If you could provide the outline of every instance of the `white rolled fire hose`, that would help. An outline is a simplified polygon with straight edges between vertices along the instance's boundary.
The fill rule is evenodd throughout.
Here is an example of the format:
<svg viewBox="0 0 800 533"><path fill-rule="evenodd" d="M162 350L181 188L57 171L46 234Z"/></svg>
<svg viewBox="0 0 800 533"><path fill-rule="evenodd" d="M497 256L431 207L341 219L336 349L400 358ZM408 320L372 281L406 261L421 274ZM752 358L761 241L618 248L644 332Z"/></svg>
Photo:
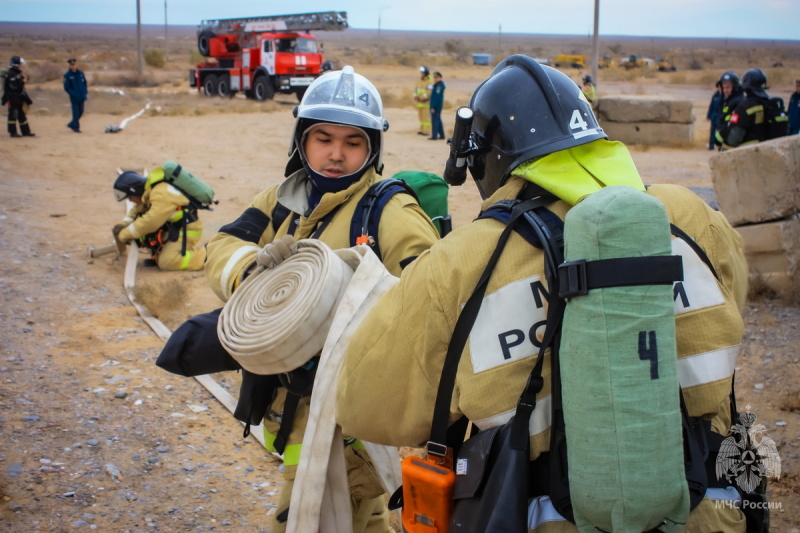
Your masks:
<svg viewBox="0 0 800 533"><path fill-rule="evenodd" d="M225 306L220 316L218 335L223 346L245 369L258 374L274 374L296 369L321 352L301 454L291 499L287 533L298 532L345 533L352 530L352 516L341 429L335 424L335 399L339 371L350 336L377 298L396 282L370 249L363 245L348 249L334 251L319 240L299 240L293 247L295 253L274 268L253 273L239 287ZM401 483L399 454L396 448L364 443L387 492L391 494Z"/></svg>
<svg viewBox="0 0 800 533"><path fill-rule="evenodd" d="M347 257L357 255L352 249L335 252L319 240L303 239L293 245L293 256L269 270L258 270L246 278L224 306L219 318L218 331L219 340L228 353L245 369L255 374L270 375L288 372L302 366L321 351L336 309L358 263L349 266Z"/></svg>

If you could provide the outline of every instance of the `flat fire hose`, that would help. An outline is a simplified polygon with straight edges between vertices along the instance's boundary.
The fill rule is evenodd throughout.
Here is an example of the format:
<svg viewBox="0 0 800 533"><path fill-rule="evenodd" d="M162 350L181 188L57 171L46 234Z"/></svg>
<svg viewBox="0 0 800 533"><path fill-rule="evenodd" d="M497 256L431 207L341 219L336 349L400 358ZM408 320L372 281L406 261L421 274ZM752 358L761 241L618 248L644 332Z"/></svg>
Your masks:
<svg viewBox="0 0 800 533"><path fill-rule="evenodd" d="M108 133L116 133L122 131L126 126L129 122L137 118L146 112L151 107L151 103L148 101L144 108L139 111L133 115L125 119L118 125L110 125L106 127L105 132Z"/></svg>
<svg viewBox="0 0 800 533"><path fill-rule="evenodd" d="M124 286L129 300L136 309L142 319L147 323L160 339L166 343L172 333L170 329L159 320L153 316L147 308L135 299L135 277L138 260L139 248L136 242L132 241L129 246L124 276ZM203 386L232 413L235 411L237 400L221 386L209 375L201 375L194 378ZM265 445L262 426L251 426L251 435L255 438L264 446Z"/></svg>
<svg viewBox="0 0 800 533"><path fill-rule="evenodd" d="M294 254L271 270L255 271L240 285L223 309L219 319L218 333L222 345L247 370L265 374L284 372L299 367L321 352L301 454L291 499L287 532L345 533L352 530L351 506L344 455L344 440L335 420L335 404L338 375L347 345L353 332L377 298L397 282L367 246L334 251L318 240L305 239L294 244ZM388 493L392 493L401 483L398 449L364 442L365 446Z"/></svg>

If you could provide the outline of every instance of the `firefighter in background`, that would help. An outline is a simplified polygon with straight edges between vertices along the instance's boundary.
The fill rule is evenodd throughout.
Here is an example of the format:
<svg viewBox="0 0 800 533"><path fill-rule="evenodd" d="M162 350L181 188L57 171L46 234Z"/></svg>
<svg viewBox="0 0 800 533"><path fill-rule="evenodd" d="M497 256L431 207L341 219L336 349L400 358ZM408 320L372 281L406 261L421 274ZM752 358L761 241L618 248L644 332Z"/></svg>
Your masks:
<svg viewBox="0 0 800 533"><path fill-rule="evenodd" d="M740 79L737 74L731 71L726 71L718 81L721 85L723 96L721 107L715 134L715 145L721 148L724 140L720 133L721 128L723 128L730 119L733 111L739 104L744 99L744 95Z"/></svg>
<svg viewBox="0 0 800 533"><path fill-rule="evenodd" d="M593 110L596 108L596 88L591 75L587 74L582 77L582 91L584 95L590 104Z"/></svg>
<svg viewBox="0 0 800 533"><path fill-rule="evenodd" d="M222 227L208 245L208 259L205 271L212 290L226 302L256 265L272 266L269 258L275 255L277 243L291 234L295 239L317 238L333 249L350 248L351 221L355 208L370 186L381 180L383 140L388 124L383 117L382 100L376 88L347 65L343 70L326 72L310 85L296 111L295 129L291 139L290 157L285 170L285 181L258 194L238 219ZM313 392L305 387L313 379L304 374L306 383L298 391L298 372L307 372L304 366L281 376L281 383L263 421L267 449L283 454L285 480L274 519L269 529L273 533L280 533L286 530L291 495L298 466ZM389 272L398 277L403 268L438 240L437 230L413 197L404 193L391 196L382 211L379 238L382 260ZM353 513L353 533L386 533L390 531L383 487L362 444L354 439L345 439L345 452ZM273 227L278 202L289 211L278 228Z"/></svg>
<svg viewBox="0 0 800 533"><path fill-rule="evenodd" d="M463 305L476 286L506 224L492 218L480 218L436 243L405 270L401 278L373 307L352 336L339 376L336 411L337 422L346 434L386 445L420 447L429 439L435 400L448 345ZM606 185L627 185L646 190L625 145L608 140L576 84L564 74L524 56L513 56L499 63L489 79L475 90L470 105L474 115L470 139L475 145L467 164L483 199L482 211L499 201L550 196L547 209L561 220L582 196ZM742 240L725 218L688 189L675 185L651 185L646 191L664 203L671 222L693 237L706 252L718 274L705 288L715 295L689 312L676 313L679 358L692 378L686 398L689 415L710 419L714 431L726 436L732 423L729 397L735 359L744 332L740 312L746 300L747 272ZM496 316L507 316L509 304L535 321L535 298L520 299L521 287L545 278L543 252L513 231L492 275L457 372L455 393L449 403L451 423L464 415L482 430L503 424L514 410L537 356L534 342L510 360L497 341L510 326ZM745 533L743 513L734 503L714 501L732 499L731 490L713 487L689 516L686 532L720 531ZM537 415L546 405L551 390L549 349L545 354L543 372L544 384L529 426L531 461L549 449L550 413ZM577 532L575 525L562 518L548 497L529 500L529 529L538 532ZM581 112L584 136L573 135L572 117ZM705 275L705 269L687 269L686 276ZM712 357L705 366L694 354ZM475 353L469 349L480 341L483 348ZM533 130L546 133L542 138L528 134ZM663 431L683 432L680 425Z"/></svg>
<svg viewBox="0 0 800 533"><path fill-rule="evenodd" d="M87 82L84 73L78 69L75 58L68 59L69 70L63 76L64 81L63 86L65 91L69 95L72 113L72 118L71 122L67 124L68 128L77 133L81 133L79 121L83 114L88 92L87 87Z"/></svg>
<svg viewBox="0 0 800 533"><path fill-rule="evenodd" d="M713 150L716 148L715 139L716 130L722 105L723 97L721 84L718 80L707 111L707 120L710 126L709 145L709 150Z"/></svg>
<svg viewBox="0 0 800 533"><path fill-rule="evenodd" d="M430 136L431 132L431 120L429 106L430 97L433 87L433 82L431 78L429 69L425 66L419 67L420 78L416 84L414 92L414 100L416 104L420 124L419 127L418 135L423 135Z"/></svg>
<svg viewBox="0 0 800 533"><path fill-rule="evenodd" d="M762 142L768 138L768 125L766 117L766 107L769 97L765 90L767 81L766 75L758 68L747 70L742 79L742 89L745 97L732 109L729 117L723 124L717 135L722 142L721 150Z"/></svg>
<svg viewBox="0 0 800 533"><path fill-rule="evenodd" d="M202 234L202 224L197 215L197 209L191 206L188 198L175 187L164 181L164 171L160 167L149 174L147 178L131 171L122 172L114 182L114 194L118 201L129 199L134 204L123 221L113 227L112 232L117 242L124 245L136 240L151 251L151 258L144 261L144 266L157 266L163 270L186 270L197 271L203 269L206 256L206 248L198 244Z"/></svg>
<svg viewBox="0 0 800 533"><path fill-rule="evenodd" d="M25 136L32 137L36 135L30 131L30 127L27 120L27 108L33 104L25 89L25 85L28 77L22 72L21 67L25 63L24 59L19 56L12 56L10 63L10 67L4 77L4 81L2 99L2 105L8 106L8 132L11 137L18 137ZM19 128L21 135L17 132L17 123L19 123Z"/></svg>

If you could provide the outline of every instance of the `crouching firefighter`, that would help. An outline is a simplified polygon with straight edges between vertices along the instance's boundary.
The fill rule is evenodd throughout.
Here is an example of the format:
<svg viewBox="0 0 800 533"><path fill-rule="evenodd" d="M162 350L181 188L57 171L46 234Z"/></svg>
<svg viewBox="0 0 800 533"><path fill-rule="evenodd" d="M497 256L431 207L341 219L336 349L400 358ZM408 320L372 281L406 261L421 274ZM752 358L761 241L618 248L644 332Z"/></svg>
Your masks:
<svg viewBox="0 0 800 533"><path fill-rule="evenodd" d="M184 192L174 185L165 180L165 168L159 168L149 173L147 178L133 171L121 172L114 182L114 194L118 201L128 199L134 204L122 221L114 226L112 230L116 241L124 246L135 240L142 246L149 249L151 257L143 262L145 266L157 266L163 270L202 270L206 259L206 248L198 243L202 235L202 224L198 216L197 208Z"/></svg>
<svg viewBox="0 0 800 533"><path fill-rule="evenodd" d="M473 94L469 107L459 108L445 178L451 185L463 185L468 168L484 201L481 215L469 225L457 228L406 268L399 282L379 299L352 336L339 376L335 416L344 433L369 441L394 446L426 447L428 465L417 479L403 473L417 491L441 494L453 486L438 508L407 513L405 505L431 505L403 489L403 524L407 531L445 530L522 532L637 531L746 532L743 498L758 498L715 472L716 449L738 421L732 401L733 374L743 333L742 311L748 286L742 240L723 216L688 189L675 185L644 185L625 145L608 140L580 88L568 76L517 54L503 60ZM507 500L497 499L489 510L480 505L505 487L491 485L507 449L522 450L525 478ZM583 208L618 197L639 209L599 209L592 220ZM575 219L584 220L587 232L572 232ZM609 350L620 332L626 335L620 349ZM599 258L574 254L599 247ZM646 516L649 510L669 498L669 506ZM467 419L477 431L464 442ZM658 300L658 329L649 326ZM651 398L658 394L669 412ZM489 453L468 455L475 448ZM516 508L508 500L522 498ZM650 260L664 269L649 268Z"/></svg>

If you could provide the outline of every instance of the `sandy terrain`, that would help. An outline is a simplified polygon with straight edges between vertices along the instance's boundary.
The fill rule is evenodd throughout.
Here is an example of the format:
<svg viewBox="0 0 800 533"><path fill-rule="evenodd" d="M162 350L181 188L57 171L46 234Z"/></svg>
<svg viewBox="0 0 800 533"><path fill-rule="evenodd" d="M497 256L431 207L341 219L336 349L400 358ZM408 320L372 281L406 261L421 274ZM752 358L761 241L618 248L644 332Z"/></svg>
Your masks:
<svg viewBox="0 0 800 533"><path fill-rule="evenodd" d="M213 212L201 214L208 240L224 224L237 217L257 191L282 179L295 99L287 97L264 103L212 100L188 93L179 69L171 81L150 89L126 89L126 95L92 91L80 135L68 131L69 104L56 79L30 84L34 105L29 119L36 138L12 139L0 134L0 337L3 346L0 380L0 531L249 531L266 531L281 486L280 463L251 438L242 438L242 426L195 380L169 374L153 365L162 345L129 303L122 284L124 262L111 256L89 260L85 249L110 243L110 227L122 217L124 208L113 200L111 185L118 169L151 169L172 158L211 184L221 202ZM749 403L778 445L783 461L783 477L770 485L770 498L781 506L773 514L773 531L800 532L800 414L798 353L800 306L755 295L745 310L747 329L735 381L740 409ZM632 147L632 154L646 182L677 183L696 188L713 201L703 118L709 94L706 84L656 84L653 80L617 81L604 84L602 94L668 94L694 101L699 119L694 144L677 148ZM387 94L389 129L384 156L388 175L409 168L441 173L447 154L446 144L417 137L416 113L403 100L415 78L413 67L356 66ZM220 306L201 273L169 273L139 268L137 295L167 326L174 329L188 317ZM449 131L454 109L489 71L470 67L453 67L444 124ZM480 200L473 184L451 189L451 209L456 226L468 223L476 214ZM139 110L149 100L154 108L118 134L105 134L104 129ZM236 376L217 376L235 394Z"/></svg>

